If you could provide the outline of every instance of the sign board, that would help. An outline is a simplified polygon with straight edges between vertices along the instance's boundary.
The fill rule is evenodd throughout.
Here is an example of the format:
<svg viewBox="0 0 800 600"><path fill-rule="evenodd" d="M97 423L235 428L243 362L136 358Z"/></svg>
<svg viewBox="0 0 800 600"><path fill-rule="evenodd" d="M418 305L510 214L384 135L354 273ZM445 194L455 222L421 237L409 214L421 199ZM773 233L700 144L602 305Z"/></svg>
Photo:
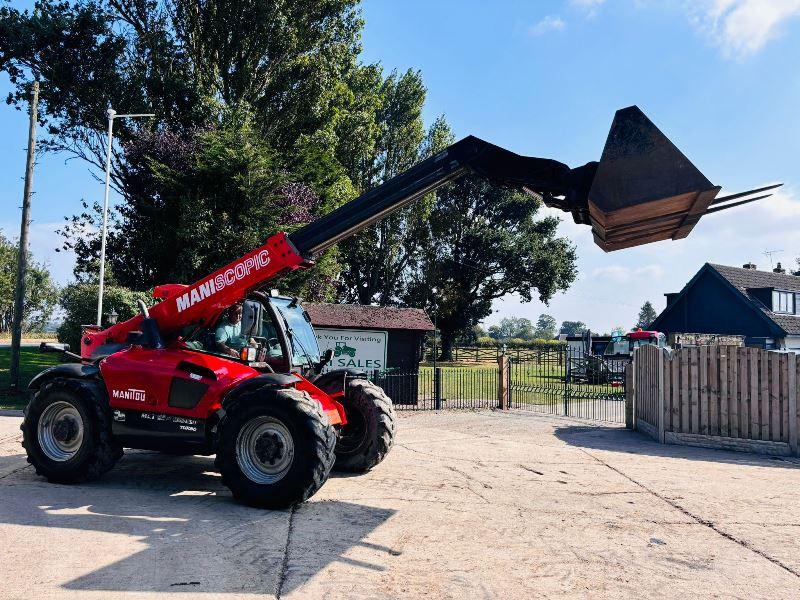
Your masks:
<svg viewBox="0 0 800 600"><path fill-rule="evenodd" d="M335 353L331 363L325 367L325 371L342 368L359 368L367 370L385 370L387 362L387 331L315 328L320 350L324 352L330 348Z"/></svg>

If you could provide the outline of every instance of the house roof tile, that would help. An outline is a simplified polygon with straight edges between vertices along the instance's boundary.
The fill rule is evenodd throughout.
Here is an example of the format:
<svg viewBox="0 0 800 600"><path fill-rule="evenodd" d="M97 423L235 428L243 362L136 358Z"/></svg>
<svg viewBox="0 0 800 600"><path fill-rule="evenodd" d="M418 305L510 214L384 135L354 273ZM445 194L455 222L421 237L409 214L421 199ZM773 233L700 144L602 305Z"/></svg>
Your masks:
<svg viewBox="0 0 800 600"><path fill-rule="evenodd" d="M766 306L751 294L748 290L760 288L773 288L777 290L800 293L800 276L721 265L708 263L708 266L716 271L739 291L769 318L773 321L788 334L795 335L800 334L800 316L774 313Z"/></svg>

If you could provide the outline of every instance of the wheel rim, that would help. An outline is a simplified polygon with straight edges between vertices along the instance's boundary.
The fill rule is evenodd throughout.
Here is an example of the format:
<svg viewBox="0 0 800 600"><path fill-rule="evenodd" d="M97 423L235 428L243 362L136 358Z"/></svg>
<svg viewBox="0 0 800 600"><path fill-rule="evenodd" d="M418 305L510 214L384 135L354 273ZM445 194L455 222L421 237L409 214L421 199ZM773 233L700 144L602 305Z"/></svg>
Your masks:
<svg viewBox="0 0 800 600"><path fill-rule="evenodd" d="M84 424L80 413L74 405L64 401L58 401L49 405L43 412L38 421L37 434L39 445L43 452L49 459L59 462L63 462L72 458L79 450L83 442L84 432Z"/></svg>
<svg viewBox="0 0 800 600"><path fill-rule="evenodd" d="M342 429L341 435L336 446L336 453L339 455L345 455L354 453L360 449L366 439L367 431L367 423L364 415L360 410L356 409L346 413L348 422Z"/></svg>
<svg viewBox="0 0 800 600"><path fill-rule="evenodd" d="M249 420L242 428L237 436L236 449L236 459L241 470L248 479L258 484L272 484L281 480L289 470L293 462L294 456L294 446L293 439L289 431L282 422L266 415Z"/></svg>

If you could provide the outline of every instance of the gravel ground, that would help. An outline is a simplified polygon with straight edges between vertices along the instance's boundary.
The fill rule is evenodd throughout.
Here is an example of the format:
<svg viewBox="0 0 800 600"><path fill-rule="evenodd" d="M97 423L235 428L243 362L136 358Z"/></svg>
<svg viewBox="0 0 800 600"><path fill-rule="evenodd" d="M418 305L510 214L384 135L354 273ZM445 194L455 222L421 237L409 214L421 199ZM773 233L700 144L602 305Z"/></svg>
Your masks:
<svg viewBox="0 0 800 600"><path fill-rule="evenodd" d="M237 505L223 488L209 458L168 456L132 451L102 481L78 486L50 485L34 475L20 451L17 416L0 416L0 598L35 598L244 597L321 598L703 598L800 598L800 462L727 452L658 445L625 429L595 426L567 419L517 413L454 412L401 414L397 445L385 462L366 476L333 477L313 499L293 511L260 511Z"/></svg>

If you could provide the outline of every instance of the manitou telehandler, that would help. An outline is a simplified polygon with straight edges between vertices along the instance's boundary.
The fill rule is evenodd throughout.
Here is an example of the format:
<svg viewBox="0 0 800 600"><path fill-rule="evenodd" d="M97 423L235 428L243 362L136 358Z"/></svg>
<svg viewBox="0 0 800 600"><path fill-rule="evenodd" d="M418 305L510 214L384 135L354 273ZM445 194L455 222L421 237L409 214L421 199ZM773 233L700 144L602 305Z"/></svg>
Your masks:
<svg viewBox="0 0 800 600"><path fill-rule="evenodd" d="M140 302L140 315L105 329L88 325L83 331L79 356L64 345L44 345L43 350L63 353L77 362L62 363L41 373L30 382L31 396L22 426L24 448L37 473L53 482L70 483L97 477L112 467L126 448L149 449L174 454L214 455L224 482L236 498L255 507L283 508L306 500L322 486L333 467L349 471L367 471L384 459L394 442L395 419L391 400L359 370L321 371L331 359L330 350L322 357L308 316L296 298L287 298L260 291L284 274L311 266L315 255L461 175L470 172L538 196L546 204L572 213L575 222L591 225L596 243L607 252L654 241L686 237L702 215L743 202L709 208L730 197L715 200L720 188L711 184L635 106L616 113L600 162L572 169L553 160L521 156L471 136L460 140L438 154L289 235L277 232L258 248L190 285L170 284L155 287L153 307Z"/></svg>

